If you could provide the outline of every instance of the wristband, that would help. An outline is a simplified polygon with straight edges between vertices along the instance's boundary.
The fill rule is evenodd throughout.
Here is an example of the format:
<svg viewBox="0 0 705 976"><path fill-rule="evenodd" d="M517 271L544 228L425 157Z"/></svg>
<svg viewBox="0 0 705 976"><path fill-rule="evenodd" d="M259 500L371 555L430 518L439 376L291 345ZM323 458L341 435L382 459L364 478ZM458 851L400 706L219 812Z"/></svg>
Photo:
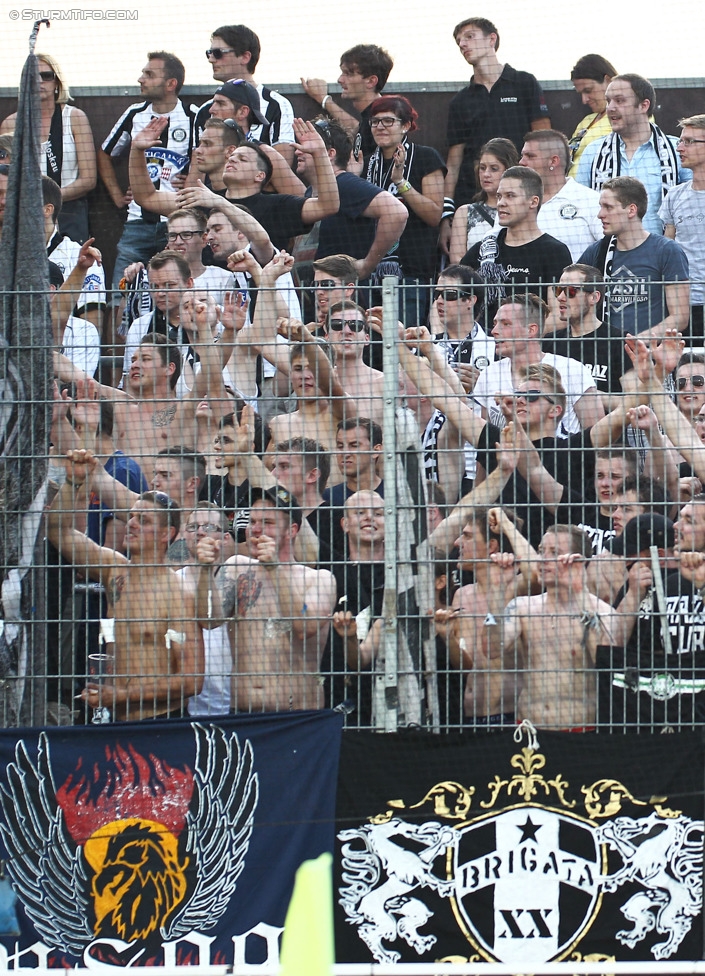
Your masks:
<svg viewBox="0 0 705 976"><path fill-rule="evenodd" d="M441 220L445 219L452 218L455 212L455 204L453 198L448 197L444 197L443 206L442 216Z"/></svg>
<svg viewBox="0 0 705 976"><path fill-rule="evenodd" d="M67 478L66 477L65 483L71 486L75 492L84 487L84 483L75 482Z"/></svg>
<svg viewBox="0 0 705 976"><path fill-rule="evenodd" d="M403 180L395 184L398 195L402 195L410 191L413 188L408 180Z"/></svg>
<svg viewBox="0 0 705 976"><path fill-rule="evenodd" d="M325 106L327 101L332 98L330 94L326 94L322 100L321 103L321 109L325 110Z"/></svg>

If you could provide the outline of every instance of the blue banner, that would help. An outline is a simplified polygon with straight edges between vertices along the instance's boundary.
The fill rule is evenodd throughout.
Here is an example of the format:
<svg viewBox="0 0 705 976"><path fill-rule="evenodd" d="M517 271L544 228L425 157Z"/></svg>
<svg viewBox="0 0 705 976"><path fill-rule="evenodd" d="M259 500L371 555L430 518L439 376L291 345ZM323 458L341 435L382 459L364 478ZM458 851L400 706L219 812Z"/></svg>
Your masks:
<svg viewBox="0 0 705 976"><path fill-rule="evenodd" d="M194 722L142 722L101 727L0 732L0 824L6 880L1 908L0 968L155 965L275 963L296 869L303 861L333 850L335 797L342 719L329 711Z"/></svg>

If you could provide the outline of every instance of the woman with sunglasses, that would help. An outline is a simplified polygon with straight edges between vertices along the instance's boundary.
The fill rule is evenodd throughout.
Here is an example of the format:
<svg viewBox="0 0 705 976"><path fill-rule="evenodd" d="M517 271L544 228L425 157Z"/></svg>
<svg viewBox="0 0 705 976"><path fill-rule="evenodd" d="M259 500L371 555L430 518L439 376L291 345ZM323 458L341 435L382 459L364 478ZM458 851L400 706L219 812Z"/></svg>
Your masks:
<svg viewBox="0 0 705 976"><path fill-rule="evenodd" d="M611 134L612 130L606 111L606 89L613 77L619 74L613 65L602 56L595 54L590 54L578 59L571 72L571 81L583 104L592 111L580 121L569 141L572 158L572 162L568 175L575 179L580 157L585 148L593 141Z"/></svg>
<svg viewBox="0 0 705 976"><path fill-rule="evenodd" d="M95 145L89 120L83 111L67 104L71 99L70 91L63 79L58 63L51 55L37 54L40 80L39 91L41 112L42 172L60 185L62 192L62 208L58 223L61 235L83 244L89 236L88 209L87 194L96 187L97 175ZM16 113L7 117L0 127L0 133L14 132Z"/></svg>
<svg viewBox="0 0 705 976"><path fill-rule="evenodd" d="M369 106L369 122L376 149L366 161L366 180L387 190L403 202L409 213L406 227L399 241L380 263L374 276L378 284L385 275L396 275L404 288L400 298L401 316L407 328L425 324L429 306L429 287L434 271L437 239L443 204L443 186L446 169L444 161L435 149L411 142L407 138L417 127L418 113L404 96L390 95L378 98Z"/></svg>
<svg viewBox="0 0 705 976"><path fill-rule="evenodd" d="M519 155L515 146L508 138L493 138L481 147L480 155L475 167L476 181L480 189L473 199L472 203L459 207L453 218L450 245L450 259L453 264L459 263L470 248L489 234L495 223L497 207L497 190L502 176L507 169L518 164Z"/></svg>

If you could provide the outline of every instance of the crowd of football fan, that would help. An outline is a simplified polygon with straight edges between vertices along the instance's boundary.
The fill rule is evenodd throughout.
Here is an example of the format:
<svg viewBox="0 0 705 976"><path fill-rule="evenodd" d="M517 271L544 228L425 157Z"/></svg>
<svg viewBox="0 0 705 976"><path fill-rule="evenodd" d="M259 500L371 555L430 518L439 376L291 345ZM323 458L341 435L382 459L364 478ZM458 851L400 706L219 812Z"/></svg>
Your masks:
<svg viewBox="0 0 705 976"><path fill-rule="evenodd" d="M185 68L171 52L151 51L139 80L143 100L127 108L97 151L87 116L74 107L56 60L39 54L44 219L49 266L56 383L50 467L53 489L46 520L50 722L62 723L336 707L356 726L384 728L392 709L397 723L486 730L528 719L538 726L571 731L685 729L705 721L705 355L702 350L705 267L705 113L680 120L680 139L658 128L651 82L590 53L575 63L570 79L589 112L570 136L553 129L537 78L498 61L499 33L486 18L470 18L452 33L474 76L449 104L446 157L414 140L418 116L407 97L383 93L394 62L374 44L360 44L341 55L340 97L322 79L301 79L321 113L310 121L296 119L288 99L255 80L260 39L242 24L217 28L206 54L219 87L202 107L180 100ZM86 198L99 176L125 220L111 281L107 283ZM12 115L0 127L0 217L12 160ZM397 282L398 323L382 313L382 293ZM122 188L112 161L129 154L129 188ZM381 367L394 338L399 370Z"/></svg>

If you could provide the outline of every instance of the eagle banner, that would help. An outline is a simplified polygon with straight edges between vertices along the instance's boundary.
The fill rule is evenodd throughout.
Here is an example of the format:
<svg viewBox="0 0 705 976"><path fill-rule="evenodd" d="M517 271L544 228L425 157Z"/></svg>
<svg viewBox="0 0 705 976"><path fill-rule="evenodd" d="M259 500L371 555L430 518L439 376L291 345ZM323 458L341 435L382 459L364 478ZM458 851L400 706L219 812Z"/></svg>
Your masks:
<svg viewBox="0 0 705 976"><path fill-rule="evenodd" d="M341 963L499 962L525 972L551 961L582 962L700 960L703 955L702 875L703 865L703 742L699 733L631 737L541 732L517 742L512 734L441 736L412 732L373 737L368 733L343 736L337 801L336 958Z"/></svg>
<svg viewBox="0 0 705 976"><path fill-rule="evenodd" d="M0 969L155 966L277 964L280 938L297 868L302 862L333 850L335 796L342 718L333 712L303 712L196 722L144 722L100 727L0 733L0 835L2 839L4 876L0 886Z"/></svg>

